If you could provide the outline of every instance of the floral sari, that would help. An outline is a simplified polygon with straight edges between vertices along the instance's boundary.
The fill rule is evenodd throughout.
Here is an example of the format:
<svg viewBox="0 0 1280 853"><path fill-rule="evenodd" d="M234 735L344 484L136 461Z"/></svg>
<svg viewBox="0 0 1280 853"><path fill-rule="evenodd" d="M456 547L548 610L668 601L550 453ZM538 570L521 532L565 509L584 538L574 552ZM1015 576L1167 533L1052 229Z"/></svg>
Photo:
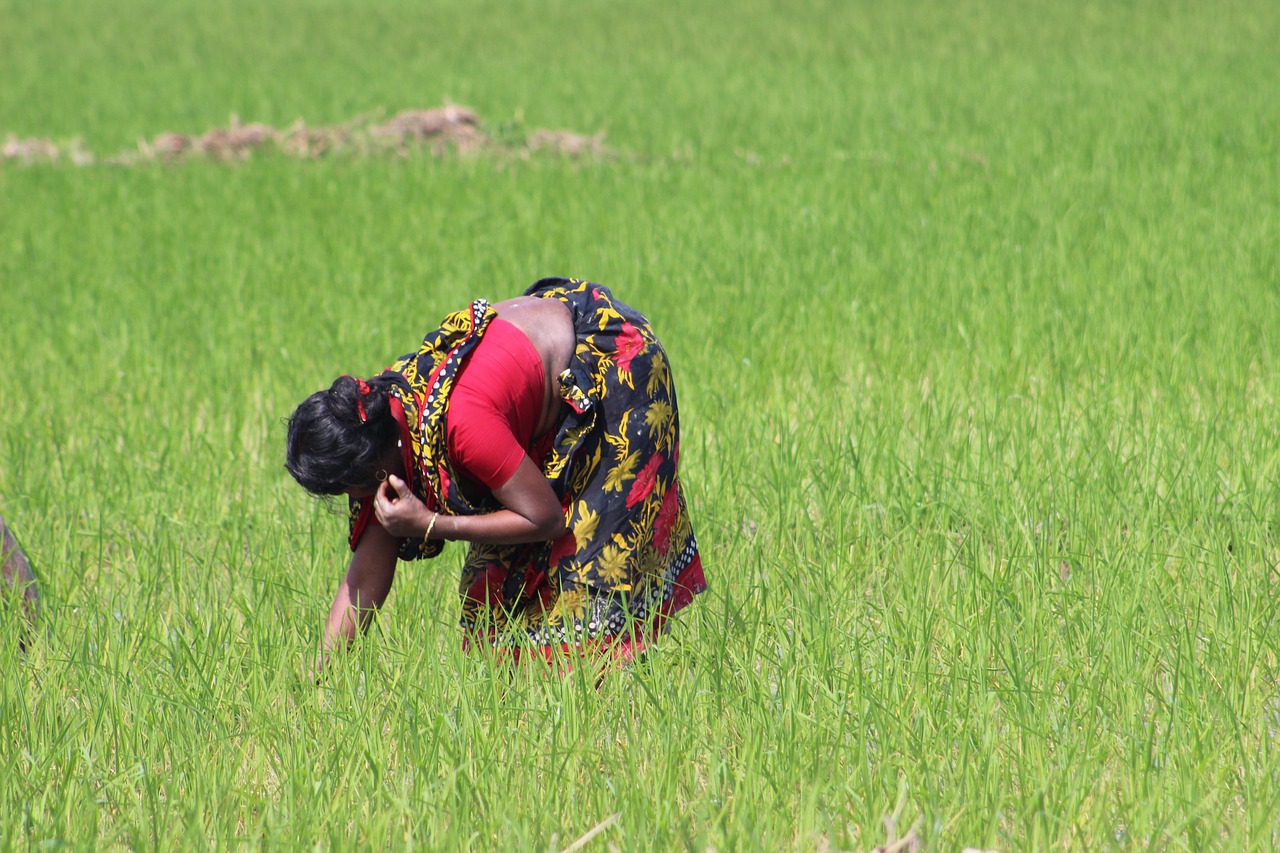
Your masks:
<svg viewBox="0 0 1280 853"><path fill-rule="evenodd" d="M557 428L543 435L529 451L562 500L568 531L556 541L512 545L471 544L460 580L461 622L470 641L479 640L519 655L533 652L547 658L583 646L608 648L625 660L706 587L696 541L678 478L679 422L675 389L666 355L644 315L616 300L605 286L571 279L542 279L525 294L563 301L572 312L577 344L569 367L557 378L567 412ZM450 316L424 340L418 352L401 358L382 375L395 379L399 392L392 408L401 425L401 448L415 493L434 511L457 514L492 512L500 507L489 494L469 494L454 468L445 444L449 394L469 355L496 314L483 299ZM440 541L404 540L399 553L402 560L434 557L442 550ZM351 500L351 543L353 549L371 515L372 501Z"/></svg>

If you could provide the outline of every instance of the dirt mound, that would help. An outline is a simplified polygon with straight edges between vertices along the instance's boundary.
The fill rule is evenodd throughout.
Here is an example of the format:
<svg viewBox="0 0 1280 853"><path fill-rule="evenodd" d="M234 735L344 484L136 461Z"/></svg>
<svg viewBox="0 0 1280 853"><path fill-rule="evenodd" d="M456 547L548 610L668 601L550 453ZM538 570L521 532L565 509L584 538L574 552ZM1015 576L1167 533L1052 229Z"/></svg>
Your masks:
<svg viewBox="0 0 1280 853"><path fill-rule="evenodd" d="M222 161L245 160L258 151L273 151L291 157L310 159L339 154L362 156L385 154L406 156L416 150L426 150L436 156L486 153L524 158L537 154L574 158L602 158L612 154L604 142L604 134L585 135L566 130L535 129L526 135L488 132L476 112L466 107L449 104L427 109L407 109L382 122L379 114L365 115L337 125L310 126L300 119L283 130L261 123L243 123L233 114L227 126L211 128L202 135L166 131L104 161L125 166L148 161L174 162L194 158ZM78 140L63 146L47 138L21 138L10 134L0 152L0 162L51 163L66 159L77 165L88 165L98 161Z"/></svg>
<svg viewBox="0 0 1280 853"><path fill-rule="evenodd" d="M246 158L252 150L274 143L278 134L274 128L256 123L242 126L236 117L230 127L211 130L196 141L195 149L214 159Z"/></svg>
<svg viewBox="0 0 1280 853"><path fill-rule="evenodd" d="M430 137L454 133L460 128L477 128L479 124L478 116L472 111L466 108L453 105L423 110L412 109L401 112L384 124L378 125L370 129L373 135L386 138L424 140Z"/></svg>
<svg viewBox="0 0 1280 853"><path fill-rule="evenodd" d="M0 163L11 161L28 164L33 163L50 163L58 161L64 157L76 165L87 165L94 162L93 155L86 150L82 142L78 138L62 146L47 138L21 138L11 134L6 137L4 144L0 149Z"/></svg>
<svg viewBox="0 0 1280 853"><path fill-rule="evenodd" d="M459 153L471 153L489 144L489 139L481 130L478 116L467 108L451 105L424 110L407 110L400 113L384 124L370 128L370 134L374 139L392 143L403 150L409 145L427 143L431 145L433 153L444 154L451 146Z"/></svg>

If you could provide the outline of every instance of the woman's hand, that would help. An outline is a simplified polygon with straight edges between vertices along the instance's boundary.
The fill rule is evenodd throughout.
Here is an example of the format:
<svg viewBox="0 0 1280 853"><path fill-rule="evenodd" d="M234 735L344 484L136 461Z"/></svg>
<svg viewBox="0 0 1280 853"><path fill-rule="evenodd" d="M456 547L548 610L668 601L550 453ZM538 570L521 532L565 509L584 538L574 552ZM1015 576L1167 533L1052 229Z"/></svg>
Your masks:
<svg viewBox="0 0 1280 853"><path fill-rule="evenodd" d="M380 524L391 535L398 538L415 538L423 536L427 530L433 513L417 497L403 480L392 473L379 487L374 497L374 512Z"/></svg>

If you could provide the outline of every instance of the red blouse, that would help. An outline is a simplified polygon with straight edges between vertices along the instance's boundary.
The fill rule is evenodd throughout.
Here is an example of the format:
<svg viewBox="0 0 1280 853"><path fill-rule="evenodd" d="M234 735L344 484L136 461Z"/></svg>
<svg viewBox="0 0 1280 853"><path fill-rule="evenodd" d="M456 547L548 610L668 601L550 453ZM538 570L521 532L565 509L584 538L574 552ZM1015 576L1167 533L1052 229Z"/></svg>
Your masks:
<svg viewBox="0 0 1280 853"><path fill-rule="evenodd" d="M499 318L493 320L461 371L450 396L446 440L452 460L468 477L492 490L506 483L529 452L544 401L545 373L540 356L528 337L512 324Z"/></svg>

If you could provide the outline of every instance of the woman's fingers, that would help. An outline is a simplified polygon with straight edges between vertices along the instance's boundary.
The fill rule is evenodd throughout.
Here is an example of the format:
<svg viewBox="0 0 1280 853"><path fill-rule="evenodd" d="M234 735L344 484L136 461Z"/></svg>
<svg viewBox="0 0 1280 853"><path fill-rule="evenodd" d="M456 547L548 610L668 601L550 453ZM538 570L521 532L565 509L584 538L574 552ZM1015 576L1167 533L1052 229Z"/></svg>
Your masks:
<svg viewBox="0 0 1280 853"><path fill-rule="evenodd" d="M403 480L393 475L380 484L374 496L374 512L380 524L389 532L397 536L418 535L417 523L426 511L425 506L411 491Z"/></svg>
<svg viewBox="0 0 1280 853"><path fill-rule="evenodd" d="M409 497L411 493L406 482L394 474L390 474L385 482L388 485L395 491L397 498L402 499Z"/></svg>
<svg viewBox="0 0 1280 853"><path fill-rule="evenodd" d="M394 501L390 485L386 480L379 484L374 496L374 512L379 521L384 527L387 526L389 516L392 510Z"/></svg>

